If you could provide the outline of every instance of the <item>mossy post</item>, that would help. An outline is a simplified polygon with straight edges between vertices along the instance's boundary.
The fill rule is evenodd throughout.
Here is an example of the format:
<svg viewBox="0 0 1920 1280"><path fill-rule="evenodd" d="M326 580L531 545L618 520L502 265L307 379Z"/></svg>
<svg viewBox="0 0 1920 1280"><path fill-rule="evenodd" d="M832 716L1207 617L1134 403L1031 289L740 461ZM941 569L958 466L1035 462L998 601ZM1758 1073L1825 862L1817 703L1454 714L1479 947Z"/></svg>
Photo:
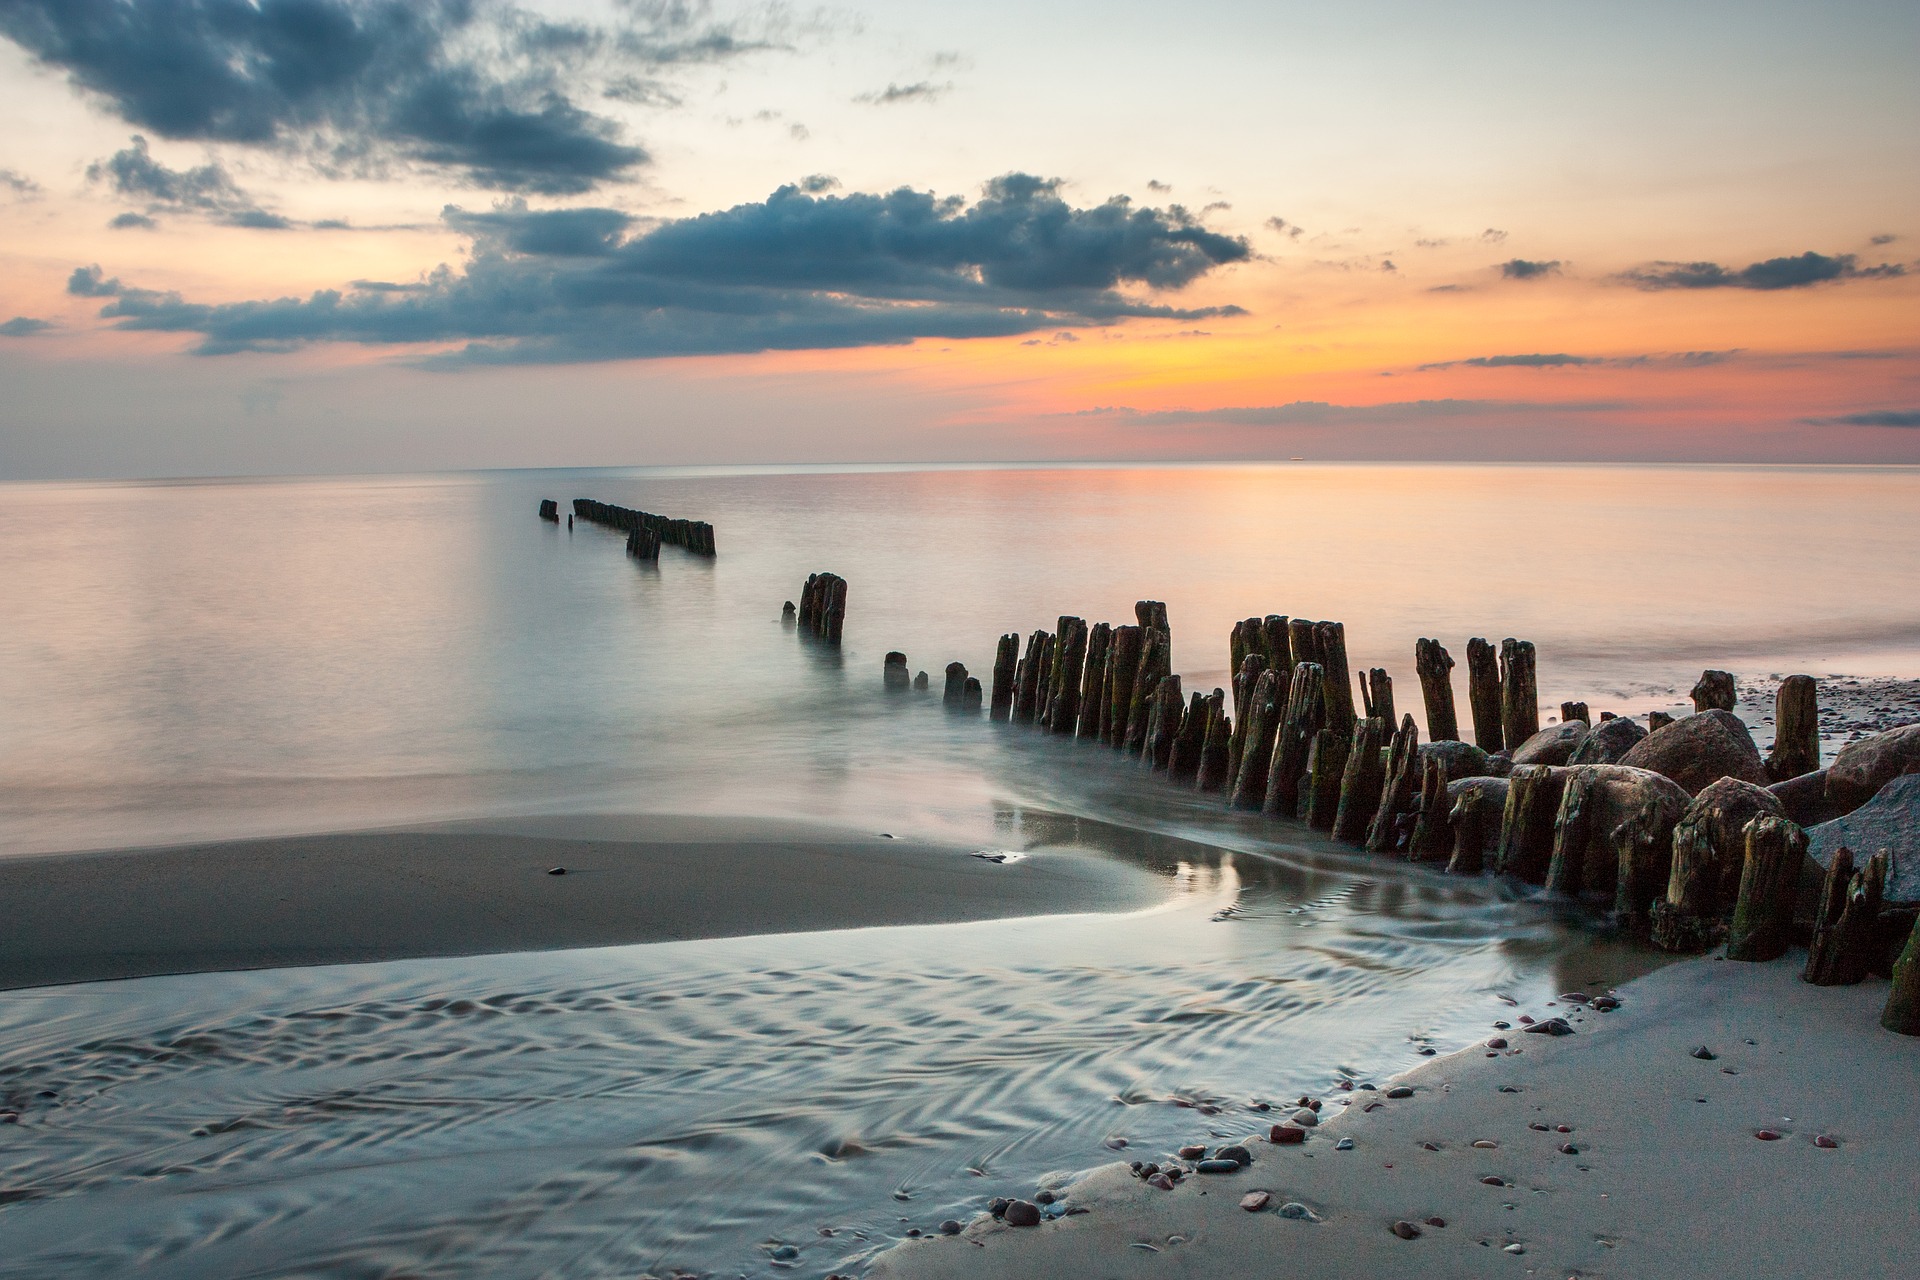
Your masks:
<svg viewBox="0 0 1920 1280"><path fill-rule="evenodd" d="M1364 717L1382 719L1389 727L1397 724L1394 706L1391 677L1384 668L1369 668L1361 679L1360 690Z"/></svg>
<svg viewBox="0 0 1920 1280"><path fill-rule="evenodd" d="M1204 743L1209 705L1207 698L1196 690L1191 696L1188 706L1182 716L1168 762L1169 780L1178 783L1192 783L1198 771L1201 752Z"/></svg>
<svg viewBox="0 0 1920 1280"><path fill-rule="evenodd" d="M1090 633L1084 620L1073 616L1061 616L1056 633L1056 657L1053 668L1052 687L1052 704L1047 727L1056 735L1072 735L1077 730L1079 705Z"/></svg>
<svg viewBox="0 0 1920 1280"><path fill-rule="evenodd" d="M890 651L885 656L883 664L883 686L886 691L896 693L904 693L908 691L911 681L906 655L899 651Z"/></svg>
<svg viewBox="0 0 1920 1280"><path fill-rule="evenodd" d="M1324 727L1324 672L1317 662L1301 662L1293 671L1287 701L1272 752L1262 812L1267 815L1293 817L1299 812L1300 793L1313 737Z"/></svg>
<svg viewBox="0 0 1920 1280"><path fill-rule="evenodd" d="M1804 977L1811 984L1824 986L1857 984L1865 979L1872 961L1875 929L1881 909L1889 861L1886 851L1874 853L1863 870L1852 873L1843 891L1836 886L1841 860L1837 853L1822 895L1820 915L1816 920Z"/></svg>
<svg viewBox="0 0 1920 1280"><path fill-rule="evenodd" d="M1012 714L1016 689L1016 674L1019 667L1019 637L1016 632L1001 635L997 645L990 705L990 718L995 721L1008 721Z"/></svg>
<svg viewBox="0 0 1920 1280"><path fill-rule="evenodd" d="M1260 652L1260 619L1248 618L1235 623L1230 631L1229 654L1230 659L1229 674L1237 677L1248 654ZM1239 700L1239 692L1236 688L1235 716L1243 715L1243 707Z"/></svg>
<svg viewBox="0 0 1920 1280"><path fill-rule="evenodd" d="M1289 660L1295 668L1306 662L1320 662L1316 636L1316 624L1310 620L1294 618L1287 621L1287 629Z"/></svg>
<svg viewBox="0 0 1920 1280"><path fill-rule="evenodd" d="M1458 740L1459 735L1451 673L1456 663L1437 640L1423 638L1416 641L1415 654L1416 671L1421 684L1430 741Z"/></svg>
<svg viewBox="0 0 1920 1280"><path fill-rule="evenodd" d="M1720 935L1719 888L1721 865L1707 824L1682 822L1675 828L1672 839L1672 861L1666 896L1654 904L1651 915L1651 935L1654 945L1670 952L1685 954L1703 952L1715 943Z"/></svg>
<svg viewBox="0 0 1920 1280"><path fill-rule="evenodd" d="M1035 678L1036 692L1033 719L1035 725L1044 727L1050 708L1049 698L1055 655L1055 639L1052 632L1043 631L1036 633L1042 638L1038 647L1037 670Z"/></svg>
<svg viewBox="0 0 1920 1280"><path fill-rule="evenodd" d="M1286 615L1270 615L1263 617L1261 629L1270 668L1275 670L1282 687L1286 687L1290 680L1292 664L1289 637L1290 620Z"/></svg>
<svg viewBox="0 0 1920 1280"><path fill-rule="evenodd" d="M1716 709L1732 712L1735 708L1737 696L1736 683L1733 675L1725 671L1710 669L1704 671L1690 692L1696 713Z"/></svg>
<svg viewBox="0 0 1920 1280"><path fill-rule="evenodd" d="M1340 728L1330 724L1316 735L1310 753L1307 782L1302 800L1303 810L1299 816L1314 828L1330 832L1336 822L1340 793L1357 728Z"/></svg>
<svg viewBox="0 0 1920 1280"><path fill-rule="evenodd" d="M1386 728L1385 722L1375 717L1368 717L1357 722L1354 738L1345 761L1332 827L1333 838L1356 844L1365 842L1370 821L1378 808L1383 784L1382 743Z"/></svg>
<svg viewBox="0 0 1920 1280"><path fill-rule="evenodd" d="M981 709L983 687L977 678L969 676L964 681L960 710L963 714L978 715Z"/></svg>
<svg viewBox="0 0 1920 1280"><path fill-rule="evenodd" d="M1905 1036L1920 1036L1920 916L1916 916L1914 927L1892 969L1890 989L1881 1017L1881 1025L1888 1030Z"/></svg>
<svg viewBox="0 0 1920 1280"><path fill-rule="evenodd" d="M1262 676L1270 670L1265 654L1257 652L1251 652L1244 655L1233 677L1233 711L1236 728L1229 747L1228 771L1231 778L1238 779L1244 759L1246 737L1249 727L1249 713L1255 688Z"/></svg>
<svg viewBox="0 0 1920 1280"><path fill-rule="evenodd" d="M1216 689L1209 699L1210 706L1195 784L1197 791L1208 794L1222 792L1227 784L1226 770L1229 740L1232 730L1232 722L1226 711L1224 691Z"/></svg>
<svg viewBox="0 0 1920 1280"><path fill-rule="evenodd" d="M1551 859L1554 829L1566 772L1543 765L1517 766L1511 772L1495 862L1495 870L1533 884L1543 884Z"/></svg>
<svg viewBox="0 0 1920 1280"><path fill-rule="evenodd" d="M1485 851L1489 842L1489 831L1499 819L1485 791L1470 788L1463 791L1450 810L1449 819L1453 834L1453 848L1446 870L1449 875L1479 875L1485 870Z"/></svg>
<svg viewBox="0 0 1920 1280"><path fill-rule="evenodd" d="M1040 691L1040 676L1042 668L1042 651L1050 639L1049 633L1037 629L1029 637L1024 656L1019 663L1018 680L1013 706L1012 721L1019 724L1032 724L1036 720Z"/></svg>
<svg viewBox="0 0 1920 1280"><path fill-rule="evenodd" d="M1143 750L1143 760L1152 772L1165 772L1170 770L1173 748L1178 738L1183 708L1181 682L1179 674L1169 674L1161 678L1153 700L1154 706L1149 718L1146 739Z"/></svg>
<svg viewBox="0 0 1920 1280"><path fill-rule="evenodd" d="M1502 736L1505 749L1515 750L1540 730L1537 690L1535 646L1531 642L1508 638L1502 642L1500 655Z"/></svg>
<svg viewBox="0 0 1920 1280"><path fill-rule="evenodd" d="M1138 673L1144 637L1143 629L1136 625L1122 625L1114 628L1109 653L1106 699L1102 723L1102 738L1110 747L1120 748L1123 744L1132 703L1133 685Z"/></svg>
<svg viewBox="0 0 1920 1280"><path fill-rule="evenodd" d="M1418 815L1408 848L1409 859L1416 861L1434 861L1448 858L1453 842L1447 769L1444 761L1437 756L1430 755L1424 759L1418 802Z"/></svg>
<svg viewBox="0 0 1920 1280"><path fill-rule="evenodd" d="M1554 825L1553 843L1545 884L1548 894L1572 898L1580 893L1588 843L1591 838L1599 776L1594 770L1582 768L1574 770L1564 786Z"/></svg>
<svg viewBox="0 0 1920 1280"><path fill-rule="evenodd" d="M1400 841L1403 817L1414 812L1416 787L1420 766L1418 751L1418 728L1409 713L1404 716L1393 738L1385 769L1383 785L1379 802L1366 833L1365 849L1371 853L1389 853L1395 851Z"/></svg>
<svg viewBox="0 0 1920 1280"><path fill-rule="evenodd" d="M1351 744L1357 715L1349 672L1343 624L1338 622L1318 622L1314 627L1316 651L1325 675L1325 694L1327 725L1336 730L1347 743ZM1344 766L1344 750L1340 757Z"/></svg>
<svg viewBox="0 0 1920 1280"><path fill-rule="evenodd" d="M539 519L557 524L559 520L559 513L557 501L552 499L541 499L539 505Z"/></svg>
<svg viewBox="0 0 1920 1280"><path fill-rule="evenodd" d="M1563 723L1578 720L1591 725L1592 719L1590 709L1587 703L1583 701L1563 701L1560 705L1560 718Z"/></svg>
<svg viewBox="0 0 1920 1280"><path fill-rule="evenodd" d="M1469 699L1476 745L1487 752L1499 752L1504 746L1502 719L1503 698L1497 650L1483 638L1475 637L1469 641L1467 652L1469 668Z"/></svg>
<svg viewBox="0 0 1920 1280"><path fill-rule="evenodd" d="M1792 675L1783 680L1776 694L1775 740L1765 763L1769 777L1778 782L1813 772L1819 768L1820 740L1818 721L1817 681L1810 675Z"/></svg>
<svg viewBox="0 0 1920 1280"><path fill-rule="evenodd" d="M1618 824L1608 836L1617 860L1614 911L1615 921L1635 936L1646 937L1651 927L1651 910L1669 881L1672 855L1672 830L1661 818L1658 802L1649 799L1624 821Z"/></svg>
<svg viewBox="0 0 1920 1280"><path fill-rule="evenodd" d="M1806 856L1807 839L1803 830L1791 821L1764 814L1749 821L1744 828L1744 864L1727 943L1728 960L1755 962L1771 961L1785 954L1790 943L1799 870Z"/></svg>
<svg viewBox="0 0 1920 1280"><path fill-rule="evenodd" d="M1241 747L1234 783L1230 790L1229 803L1236 809L1259 811L1264 803L1276 720L1280 713L1278 677L1272 669L1262 669L1245 703L1235 736ZM1249 655L1248 662L1265 662L1263 655ZM1234 764L1230 751L1229 769Z"/></svg>
<svg viewBox="0 0 1920 1280"><path fill-rule="evenodd" d="M1083 665L1083 676L1078 708L1077 736L1083 740L1097 740L1100 735L1101 721L1105 700L1112 631L1111 624L1100 622L1089 629Z"/></svg>
<svg viewBox="0 0 1920 1280"><path fill-rule="evenodd" d="M1147 628L1142 634L1140 663L1135 675L1122 748L1127 754L1138 754L1143 751L1152 701L1160 680L1170 673L1166 633L1156 628Z"/></svg>

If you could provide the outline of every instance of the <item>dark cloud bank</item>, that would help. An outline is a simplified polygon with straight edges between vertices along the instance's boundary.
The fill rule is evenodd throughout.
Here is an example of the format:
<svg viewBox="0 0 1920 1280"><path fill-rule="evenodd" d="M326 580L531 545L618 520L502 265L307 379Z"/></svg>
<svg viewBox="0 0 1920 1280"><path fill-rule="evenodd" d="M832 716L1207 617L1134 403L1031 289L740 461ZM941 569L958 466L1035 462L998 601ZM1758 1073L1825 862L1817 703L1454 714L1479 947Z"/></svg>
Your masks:
<svg viewBox="0 0 1920 1280"><path fill-rule="evenodd" d="M444 219L475 242L471 262L459 273L443 266L419 284L364 283L307 297L212 305L123 284L95 267L76 269L68 285L74 295L112 299L101 314L128 329L198 333L202 354L273 350L326 340L381 344L466 342L438 364L557 362L838 347L1017 334L1140 317L1191 320L1238 312L1238 307L1182 309L1142 299L1121 289L1177 290L1220 266L1249 259L1246 241L1206 230L1182 208L1137 208L1121 197L1087 209L1067 205L1053 182L1015 173L991 182L976 203L903 189L883 194L820 195L788 185L762 202L639 229L629 214L605 207L535 211L516 201L482 213L448 207Z"/></svg>
<svg viewBox="0 0 1920 1280"><path fill-rule="evenodd" d="M1810 251L1796 256L1774 258L1735 270L1712 262L1675 263L1661 262L1622 274L1621 280L1647 290L1730 288L1767 291L1797 288L1841 280L1887 278L1905 275L1905 268L1896 262L1861 268L1854 254L1826 255Z"/></svg>
<svg viewBox="0 0 1920 1280"><path fill-rule="evenodd" d="M444 169L480 186L542 194L575 194L628 176L649 157L613 119L583 107L576 98L591 91L630 101L660 99L649 78L677 65L717 61L770 46L779 10L764 10L755 26L713 21L703 5L682 0L622 0L612 25L555 22L499 0L0 0L0 32L124 120L160 137L308 152L325 168L372 172L397 163Z"/></svg>

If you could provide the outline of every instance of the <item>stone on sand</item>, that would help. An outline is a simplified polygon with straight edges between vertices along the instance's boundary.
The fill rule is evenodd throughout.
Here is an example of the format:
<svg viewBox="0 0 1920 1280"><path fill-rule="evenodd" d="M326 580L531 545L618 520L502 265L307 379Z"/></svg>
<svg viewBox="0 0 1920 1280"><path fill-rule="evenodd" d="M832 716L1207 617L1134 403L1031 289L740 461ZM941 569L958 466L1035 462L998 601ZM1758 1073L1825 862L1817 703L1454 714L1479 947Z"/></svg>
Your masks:
<svg viewBox="0 0 1920 1280"><path fill-rule="evenodd" d="M1883 902L1891 906L1920 904L1920 772L1893 778L1870 802L1848 814L1808 830L1808 854L1824 870L1830 868L1836 851L1843 846L1854 853L1856 865L1862 865L1874 854L1885 850L1890 857Z"/></svg>

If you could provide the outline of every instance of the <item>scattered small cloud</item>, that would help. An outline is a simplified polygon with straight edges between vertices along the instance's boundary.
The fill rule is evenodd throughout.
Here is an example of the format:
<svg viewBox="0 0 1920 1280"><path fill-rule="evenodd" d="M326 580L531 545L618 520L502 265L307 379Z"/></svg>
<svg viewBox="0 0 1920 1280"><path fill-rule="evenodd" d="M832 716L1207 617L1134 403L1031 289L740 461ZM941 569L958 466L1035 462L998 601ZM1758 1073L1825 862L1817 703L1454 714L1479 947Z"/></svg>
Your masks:
<svg viewBox="0 0 1920 1280"><path fill-rule="evenodd" d="M284 230L295 225L289 220L265 209L216 162L185 170L172 169L152 156L145 136L133 135L128 147L87 167L88 181L106 184L119 197L145 203L146 220L115 220L116 227L152 227L154 213L199 215L224 225L257 229Z"/></svg>
<svg viewBox="0 0 1920 1280"><path fill-rule="evenodd" d="M840 188L842 184L835 176L817 173L804 177L798 184L800 190L809 194L819 194Z"/></svg>
<svg viewBox="0 0 1920 1280"><path fill-rule="evenodd" d="M1562 265L1559 260L1539 261L1515 258L1503 263L1498 266L1503 278L1515 280L1530 280L1558 274Z"/></svg>
<svg viewBox="0 0 1920 1280"><path fill-rule="evenodd" d="M1470 286L1453 283L1429 287L1426 291L1430 293L1458 293L1472 291Z"/></svg>
<svg viewBox="0 0 1920 1280"><path fill-rule="evenodd" d="M13 338L28 337L44 333L56 327L54 323L43 319L25 316L16 316L0 325L0 337Z"/></svg>
<svg viewBox="0 0 1920 1280"><path fill-rule="evenodd" d="M1221 424L1248 427L1328 427L1387 424L1424 420L1520 415L1605 413L1626 407L1618 401L1568 401L1554 402L1449 398L1397 401L1368 405L1347 405L1305 400L1276 405L1145 411L1126 406L1104 406L1082 410L1061 416L1104 417L1141 425Z"/></svg>
<svg viewBox="0 0 1920 1280"><path fill-rule="evenodd" d="M1387 273L1396 273L1398 269L1394 262L1390 259L1384 259L1380 265L1380 270Z"/></svg>
<svg viewBox="0 0 1920 1280"><path fill-rule="evenodd" d="M1558 353L1503 354L1429 363L1416 366L1416 373L1462 367L1485 368L1557 368L1602 366L1613 367L1640 367L1655 366L1702 367L1724 363L1742 354L1742 349L1703 351L1606 357Z"/></svg>
<svg viewBox="0 0 1920 1280"><path fill-rule="evenodd" d="M1168 183L1155 179L1149 179L1147 183L1147 188L1151 191L1157 194L1163 194L1172 192L1172 185Z"/></svg>
<svg viewBox="0 0 1920 1280"><path fill-rule="evenodd" d="M43 189L40 184L31 178L15 170L8 168L0 168L0 196L17 201L33 200L43 194Z"/></svg>
<svg viewBox="0 0 1920 1280"><path fill-rule="evenodd" d="M884 90L874 91L856 96L852 101L873 105L891 105L916 102L933 102L954 88L952 82L940 83L920 81L905 85L889 83Z"/></svg>
<svg viewBox="0 0 1920 1280"><path fill-rule="evenodd" d="M1295 239L1299 238L1303 233L1302 228L1279 217L1275 216L1267 218L1264 225L1273 232Z"/></svg>
<svg viewBox="0 0 1920 1280"><path fill-rule="evenodd" d="M109 229L120 230L135 229L152 230L157 228L158 224L154 218L143 214L127 211L116 216L108 222Z"/></svg>
<svg viewBox="0 0 1920 1280"><path fill-rule="evenodd" d="M1415 247L1425 249L1434 249L1446 246L1451 242L1444 238L1424 238L1415 240Z"/></svg>
<svg viewBox="0 0 1920 1280"><path fill-rule="evenodd" d="M1230 202L1223 200L1217 200L1204 205L1200 212L1200 217L1204 218L1215 212L1230 211L1233 207Z"/></svg>
<svg viewBox="0 0 1920 1280"><path fill-rule="evenodd" d="M1713 262L1658 262L1622 273L1618 279L1647 291L1734 288L1764 291L1776 291L1846 280L1890 278L1905 275L1905 266L1893 262L1863 268L1852 254L1829 255L1807 252L1799 255L1769 259L1735 270Z"/></svg>
<svg viewBox="0 0 1920 1280"><path fill-rule="evenodd" d="M1904 428L1920 428L1920 410L1885 410L1859 412L1834 416L1802 418L1802 422L1814 425L1829 425Z"/></svg>
<svg viewBox="0 0 1920 1280"><path fill-rule="evenodd" d="M810 139L810 131L804 124L796 122L790 125L788 131L790 137L795 141L803 142Z"/></svg>
<svg viewBox="0 0 1920 1280"><path fill-rule="evenodd" d="M1872 236L1869 243L1875 247L1881 247L1894 242L1900 238L1897 234L1886 233Z"/></svg>
<svg viewBox="0 0 1920 1280"><path fill-rule="evenodd" d="M1493 228L1487 228L1480 235L1479 239L1483 242L1489 244L1496 244L1504 242L1508 237L1508 233L1504 230Z"/></svg>

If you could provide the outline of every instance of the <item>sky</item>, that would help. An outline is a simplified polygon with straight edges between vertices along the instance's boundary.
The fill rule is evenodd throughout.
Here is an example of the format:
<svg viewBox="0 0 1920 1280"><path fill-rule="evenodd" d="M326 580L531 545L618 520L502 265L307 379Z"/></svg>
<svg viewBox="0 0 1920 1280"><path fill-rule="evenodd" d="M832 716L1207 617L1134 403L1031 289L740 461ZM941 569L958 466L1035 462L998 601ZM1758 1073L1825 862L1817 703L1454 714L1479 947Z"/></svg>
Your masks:
<svg viewBox="0 0 1920 1280"><path fill-rule="evenodd" d="M1895 2L1499 3L1045 0L814 6L656 0L0 0L0 480L609 465L1305 458L1346 459L1920 463L1920 5Z"/></svg>

